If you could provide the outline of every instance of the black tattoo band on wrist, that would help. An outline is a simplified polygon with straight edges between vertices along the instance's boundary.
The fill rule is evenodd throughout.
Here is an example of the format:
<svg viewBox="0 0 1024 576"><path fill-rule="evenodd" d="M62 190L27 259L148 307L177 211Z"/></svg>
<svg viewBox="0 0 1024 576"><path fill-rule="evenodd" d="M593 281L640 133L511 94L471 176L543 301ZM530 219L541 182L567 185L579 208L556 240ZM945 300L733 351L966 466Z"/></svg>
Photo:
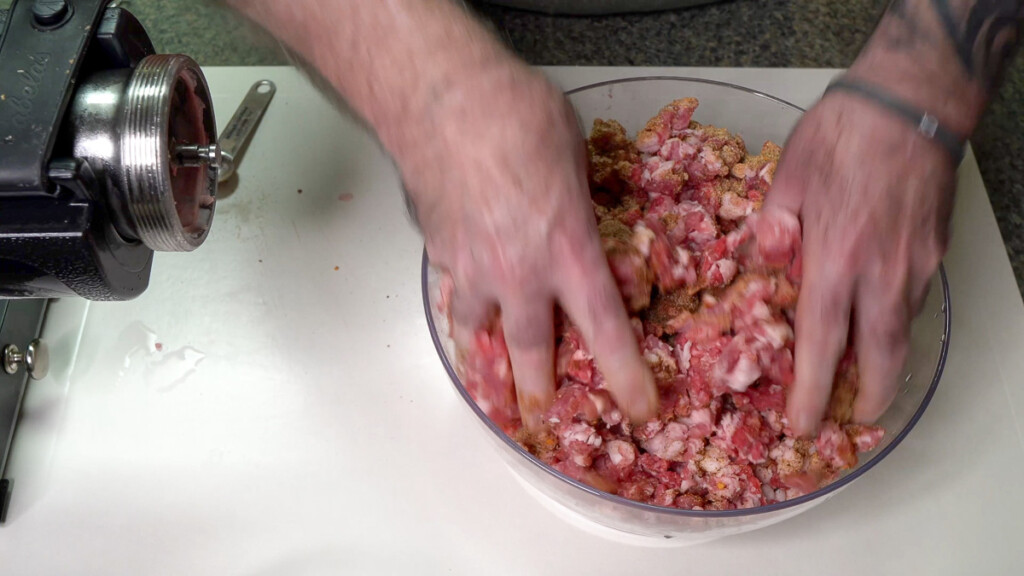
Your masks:
<svg viewBox="0 0 1024 576"><path fill-rule="evenodd" d="M834 81L827 87L825 94L835 91L841 91L857 95L879 105L907 121L915 127L918 133L939 144L948 152L955 167L959 165L965 153L966 139L959 136L941 125L936 117L926 111L922 111L898 98L872 85L848 78L844 76Z"/></svg>

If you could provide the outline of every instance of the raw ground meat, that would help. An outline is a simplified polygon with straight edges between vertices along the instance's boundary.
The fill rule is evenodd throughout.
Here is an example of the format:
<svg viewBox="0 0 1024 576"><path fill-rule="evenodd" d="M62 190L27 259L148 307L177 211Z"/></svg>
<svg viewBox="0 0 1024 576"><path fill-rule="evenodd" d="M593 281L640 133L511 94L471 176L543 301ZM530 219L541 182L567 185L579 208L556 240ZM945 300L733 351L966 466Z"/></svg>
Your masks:
<svg viewBox="0 0 1024 576"><path fill-rule="evenodd" d="M499 319L458 351L457 363L464 386L490 418L542 460L568 476L632 500L660 506L700 510L748 508L787 500L820 488L857 463L858 454L876 448L885 432L879 427L850 424L858 377L856 359L850 347L837 368L830 410L816 439L793 438L784 416L787 392L793 381L794 317L800 281L800 226L796 218L758 213L769 191L782 148L768 141L756 156L748 154L742 139L726 130L692 121L698 100L689 97L672 102L651 119L633 141L615 120L596 120L588 142L590 186L600 235L611 269L630 314L640 349L658 383L661 404L658 416L636 427L619 412L577 328L562 314L557 321L556 400L546 414L547 431L529 436L519 421L513 377ZM448 299L443 291L440 307L446 313Z"/></svg>

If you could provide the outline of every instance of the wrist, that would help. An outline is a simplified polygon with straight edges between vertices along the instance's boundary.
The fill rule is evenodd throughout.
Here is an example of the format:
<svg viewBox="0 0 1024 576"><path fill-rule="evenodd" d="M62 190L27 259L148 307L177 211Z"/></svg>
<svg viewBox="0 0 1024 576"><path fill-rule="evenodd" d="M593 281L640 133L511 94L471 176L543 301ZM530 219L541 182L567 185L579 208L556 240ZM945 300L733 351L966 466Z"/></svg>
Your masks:
<svg viewBox="0 0 1024 576"><path fill-rule="evenodd" d="M970 81L953 65L954 61L945 59L942 54L928 54L921 50L910 52L893 50L872 39L849 69L846 77L876 86L914 107L935 117L944 127L963 138L968 138L977 126L986 103L986 95L976 83Z"/></svg>
<svg viewBox="0 0 1024 576"><path fill-rule="evenodd" d="M339 94L346 104L366 122L391 154L399 155L414 132L430 133L427 121L446 94L465 81L514 57L460 2L449 0L349 0L345 2L323 2L316 0L291 0L287 3L268 0L245 2L233 0L249 15L276 33Z"/></svg>
<svg viewBox="0 0 1024 576"><path fill-rule="evenodd" d="M473 134L485 128L494 116L513 114L540 82L547 86L544 78L509 54L503 54L491 60L473 63L462 68L455 68L421 98L408 101L405 111L394 115L382 125L376 126L380 139L395 161L403 175L410 177L423 171L436 168L438 151L444 154L459 153L450 149L449 144L472 146Z"/></svg>
<svg viewBox="0 0 1024 576"><path fill-rule="evenodd" d="M845 75L832 81L826 90L825 97L839 93L855 97L863 102L873 105L876 112L885 112L902 123L905 128L914 130L919 136L944 149L954 166L958 166L963 158L966 145L966 138L951 130L939 122L938 118L931 113L921 109L901 98L876 85Z"/></svg>

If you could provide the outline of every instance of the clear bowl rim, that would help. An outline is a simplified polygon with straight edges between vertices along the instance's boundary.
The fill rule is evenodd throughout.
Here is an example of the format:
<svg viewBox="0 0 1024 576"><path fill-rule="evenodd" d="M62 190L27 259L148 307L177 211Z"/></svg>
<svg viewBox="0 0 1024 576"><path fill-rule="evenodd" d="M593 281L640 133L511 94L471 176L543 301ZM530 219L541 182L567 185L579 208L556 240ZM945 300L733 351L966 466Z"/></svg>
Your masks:
<svg viewBox="0 0 1024 576"><path fill-rule="evenodd" d="M427 323L435 349L455 389L485 426L516 453L551 477L607 502L644 512L679 517L713 519L742 517L771 513L802 505L837 491L853 482L890 454L906 437L924 414L937 388L945 367L949 346L952 311L947 277L944 265L940 263L939 273L943 294L944 330L939 357L931 383L913 416L888 445L851 473L815 491L790 500L752 508L728 510L691 510L658 506L634 501L620 496L599 490L565 475L540 460L497 427L467 392L445 351L436 325L431 307L429 279L430 263L427 252L424 247L421 268L421 289ZM579 87L565 92L566 96L587 90L610 85L655 80L682 81L713 85L736 90L767 99L792 108L802 113L802 109L786 101L759 91L724 82L696 78L673 76L645 76L604 81Z"/></svg>

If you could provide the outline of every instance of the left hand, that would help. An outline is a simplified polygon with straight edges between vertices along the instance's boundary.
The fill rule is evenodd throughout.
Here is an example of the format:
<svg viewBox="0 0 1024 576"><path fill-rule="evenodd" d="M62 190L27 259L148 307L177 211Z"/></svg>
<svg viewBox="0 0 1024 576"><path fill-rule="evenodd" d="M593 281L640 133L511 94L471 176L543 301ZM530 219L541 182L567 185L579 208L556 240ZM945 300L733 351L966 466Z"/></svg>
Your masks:
<svg viewBox="0 0 1024 576"><path fill-rule="evenodd" d="M526 429L536 432L545 428L544 413L552 404L556 393L554 306L560 304L582 333L622 414L639 423L657 414L658 398L653 376L644 361L599 238L586 176L586 152L575 114L561 91L537 72L510 58L499 66L468 74L450 85L444 99L410 131L420 136L396 156L413 201L431 263L448 273L455 284L451 306L454 336L465 343L474 332L490 327L495 311L499 309L521 416Z"/></svg>

